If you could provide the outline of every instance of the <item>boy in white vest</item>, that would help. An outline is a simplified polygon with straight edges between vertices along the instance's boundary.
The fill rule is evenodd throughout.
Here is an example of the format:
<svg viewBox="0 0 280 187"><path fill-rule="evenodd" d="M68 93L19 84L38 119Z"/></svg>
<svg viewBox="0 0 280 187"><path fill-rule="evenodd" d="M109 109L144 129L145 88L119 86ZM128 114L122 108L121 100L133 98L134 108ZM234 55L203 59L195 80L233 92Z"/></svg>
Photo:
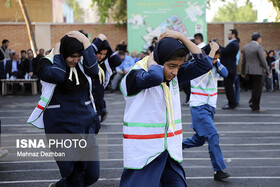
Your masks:
<svg viewBox="0 0 280 187"><path fill-rule="evenodd" d="M161 35L161 39L154 48L154 52L149 56L137 62L131 71L122 79L120 87L125 99L126 103L124 118L123 133L124 170L121 178L120 187L137 187L150 186L157 187L166 185L180 187L186 186L185 173L181 164L182 160L182 129L179 84L197 77L209 71L213 67L212 60L199 48L182 34L175 31L168 30ZM185 62L185 56L188 54L187 49L193 54L195 62Z"/></svg>
<svg viewBox="0 0 280 187"><path fill-rule="evenodd" d="M206 73L200 76L195 79L191 80L191 86L190 107L192 119L192 127L196 133L191 137L184 139L183 144L183 149L186 148L201 146L207 141L208 143L208 148L212 164L213 170L215 171L214 178L216 180L221 180L230 177L230 174L222 171L226 168L224 161L222 153L219 144L219 136L216 128L214 124L214 117L217 99L217 84L218 74L223 77L227 77L228 73L227 69L220 62L218 58L220 53L217 51L213 53L213 51L209 49L213 46L218 46L218 44L214 42L209 43L211 44L202 48L213 60L213 69Z"/></svg>

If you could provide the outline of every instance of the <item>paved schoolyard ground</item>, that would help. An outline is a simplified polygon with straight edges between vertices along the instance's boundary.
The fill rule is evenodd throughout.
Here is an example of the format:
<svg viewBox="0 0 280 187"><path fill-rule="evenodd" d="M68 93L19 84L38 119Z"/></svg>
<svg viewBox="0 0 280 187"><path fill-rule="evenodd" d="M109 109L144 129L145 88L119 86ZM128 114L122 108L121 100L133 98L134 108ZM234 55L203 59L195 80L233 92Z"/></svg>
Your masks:
<svg viewBox="0 0 280 187"><path fill-rule="evenodd" d="M221 108L226 102L225 94L219 94L218 99L218 105L215 117L216 126L220 134L220 143L227 166L227 171L231 173L232 177L223 182L218 182L213 180L213 173L208 153L207 144L198 148L185 149L183 152L184 159L183 164L186 174L188 186L193 187L220 187L224 186L235 187L280 187L280 91L269 93L263 91L261 106L267 111L263 113L255 113L251 112L248 106L248 101L250 96L250 92L242 92L240 106L234 110L222 110ZM32 134L41 135L43 131L25 123L32 110L36 106L39 96L23 95L10 96L0 96L0 118L2 122L2 145L10 150L10 154L6 157L0 159L0 187L47 187L49 183L57 181L60 177L58 169L52 158L39 161L37 160L14 160L15 155L11 154L13 150L12 146L16 138L23 135ZM124 100L121 94L117 93L106 93L106 99L109 112L108 118L103 125L98 136L98 140L100 148L101 172L99 181L92 186L100 187L109 186L118 186L122 171L122 125L124 106ZM191 120L189 107L182 107L183 121L183 134L184 138L192 135L193 131L189 127ZM182 92L182 102L185 96Z"/></svg>

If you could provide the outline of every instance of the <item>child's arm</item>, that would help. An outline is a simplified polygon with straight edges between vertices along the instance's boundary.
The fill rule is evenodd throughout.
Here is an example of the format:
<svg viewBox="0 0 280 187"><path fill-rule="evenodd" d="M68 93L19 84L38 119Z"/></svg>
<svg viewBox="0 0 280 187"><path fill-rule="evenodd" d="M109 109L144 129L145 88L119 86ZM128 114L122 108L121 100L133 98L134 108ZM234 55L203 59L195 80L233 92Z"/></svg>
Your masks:
<svg viewBox="0 0 280 187"><path fill-rule="evenodd" d="M160 39L161 39L165 37L169 37L177 39L181 41L185 47L187 47L192 54L194 58L194 62L185 62L180 68L177 76L180 83L181 84L197 77L207 72L213 68L212 59L207 56L204 51L203 51L181 33L174 31L170 30L166 30L165 32L161 34Z"/></svg>
<svg viewBox="0 0 280 187"><path fill-rule="evenodd" d="M220 75L223 77L227 77L228 75L228 71L226 67L221 64L219 59L217 59L216 63L214 65L216 66L217 70L217 71L219 74Z"/></svg>
<svg viewBox="0 0 280 187"><path fill-rule="evenodd" d="M217 69L217 71L222 77L226 77L228 76L228 72L226 68L226 67L221 64L219 59L216 57L220 56L217 54L216 56L216 52L219 48L219 46L216 42L212 41L210 44L211 50L208 56L212 58L214 60L212 61L214 65Z"/></svg>
<svg viewBox="0 0 280 187"><path fill-rule="evenodd" d="M158 65L154 60L153 57L153 52L149 57L147 65L148 65L148 72L143 69L131 70L127 76L126 81L127 93L128 97L130 95L134 95L141 91L141 90L150 88L156 86L160 85L163 82L164 78L163 70L163 66Z"/></svg>
<svg viewBox="0 0 280 187"><path fill-rule="evenodd" d="M160 35L160 39L164 38L165 37L169 37L177 39L181 41L185 47L187 47L191 53L196 53L194 54L202 53L201 49L197 47L197 46L181 33L177 32L178 31L166 30L165 32Z"/></svg>

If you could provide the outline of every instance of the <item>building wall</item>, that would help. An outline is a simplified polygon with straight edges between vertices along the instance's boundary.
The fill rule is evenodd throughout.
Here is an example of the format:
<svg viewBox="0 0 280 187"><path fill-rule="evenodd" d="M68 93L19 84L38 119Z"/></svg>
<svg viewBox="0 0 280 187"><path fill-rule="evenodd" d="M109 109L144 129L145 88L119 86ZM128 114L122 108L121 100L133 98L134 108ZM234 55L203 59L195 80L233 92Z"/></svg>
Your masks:
<svg viewBox="0 0 280 187"><path fill-rule="evenodd" d="M66 23L74 23L74 12L72 8L65 2L63 2L63 22Z"/></svg>
<svg viewBox="0 0 280 187"><path fill-rule="evenodd" d="M100 33L102 33L106 35L113 49L115 49L115 46L122 40L127 41L127 31L125 27L116 27L112 24L106 24L102 25L96 24L62 24L40 23L35 23L33 27L38 48L42 48L48 50L58 42L68 31L75 30L84 30L91 35L91 39L95 37ZM280 23L232 23L228 25L233 25L233 28L237 29L239 33L239 37L241 41L240 45L242 49L245 44L251 42L251 34L256 31L261 33L263 37L263 42L262 46L267 50L274 49L280 49L280 39L279 35L280 27ZM0 40L7 39L10 41L10 48L18 52L23 49L29 49L30 47L29 40L25 24L23 23L0 23ZM207 27L208 31L208 40L216 38L223 47L228 41L224 42L224 37L227 36L226 24L220 23L209 23Z"/></svg>
<svg viewBox="0 0 280 187"><path fill-rule="evenodd" d="M42 48L48 50L58 42L59 42L62 37L68 32L72 30L84 30L90 34L91 39L95 37L99 34L102 33L106 35L113 49L115 49L115 46L122 40L127 41L127 32L125 27L117 27L112 24L106 24L102 25L96 24L63 24L37 23L32 25L35 33L36 42L38 49ZM19 53L22 49L28 50L30 46L28 35L26 27L24 23L0 23L0 40L7 39L11 42L9 47Z"/></svg>
<svg viewBox="0 0 280 187"><path fill-rule="evenodd" d="M207 37L208 41L205 41L203 42L208 43L209 41L210 40L216 38L219 43L224 44L224 25L223 23L211 24L208 23L207 26Z"/></svg>
<svg viewBox="0 0 280 187"><path fill-rule="evenodd" d="M23 23L11 24L4 23L0 24L0 37L1 43L3 39L8 39L9 41L9 48L19 53L22 49L28 50L27 49L31 48L30 45L27 32L26 25ZM35 26L33 26L33 29L35 29Z"/></svg>
<svg viewBox="0 0 280 187"><path fill-rule="evenodd" d="M280 29L280 23L231 23L233 24L233 28L238 30L240 41L240 49L243 49L243 46L248 43L251 42L251 36L253 32L258 32L262 34L262 46L267 50L273 49L277 49L280 50L280 39L279 35ZM227 36L228 31L224 31L224 27L227 23L226 24L222 23L208 23L207 29L208 37L209 41L212 38L217 38L219 43L222 45L228 44L226 40L224 43L224 36Z"/></svg>
<svg viewBox="0 0 280 187"><path fill-rule="evenodd" d="M280 39L279 35L280 31L280 23L237 23L239 24L235 24L235 29L237 29L239 33L241 42L240 41L241 46L243 46L251 41L251 36L253 32L258 32L262 34L262 45L266 50L275 49L280 49Z"/></svg>
<svg viewBox="0 0 280 187"><path fill-rule="evenodd" d="M110 44L113 49L115 49L115 47L121 40L125 40L127 43L127 32L125 27L116 27L115 25L111 24L106 24L102 25L96 24L55 24L51 25L51 45L54 47L55 43L59 42L62 37L69 31L74 30L84 30L91 35L91 39L95 38L98 34L102 33L106 35Z"/></svg>
<svg viewBox="0 0 280 187"><path fill-rule="evenodd" d="M62 23L64 22L63 17L63 0L52 0L52 10L53 8L52 13L53 11L52 18L52 22L55 23ZM49 15L44 15L47 16Z"/></svg>
<svg viewBox="0 0 280 187"><path fill-rule="evenodd" d="M53 18L52 17L53 13L52 6L52 1L54 0L26 0L25 2L24 0L31 21L34 22L53 22ZM0 0L0 10L1 8L0 15L0 22L24 22L24 19L19 4L16 0L11 0L11 7L7 8L5 5L6 0Z"/></svg>

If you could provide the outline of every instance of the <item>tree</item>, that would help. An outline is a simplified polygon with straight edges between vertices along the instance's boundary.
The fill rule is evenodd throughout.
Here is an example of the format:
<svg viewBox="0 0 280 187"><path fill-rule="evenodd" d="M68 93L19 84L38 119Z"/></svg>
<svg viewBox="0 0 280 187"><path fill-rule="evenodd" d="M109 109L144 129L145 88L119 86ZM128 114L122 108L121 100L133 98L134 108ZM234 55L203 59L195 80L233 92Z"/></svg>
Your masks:
<svg viewBox="0 0 280 187"><path fill-rule="evenodd" d="M232 0L234 1L230 2L223 7L219 9L217 13L215 15L212 21L215 22L255 22L257 19L257 11L252 9L252 3L248 1L247 1L245 5L238 7L237 4L237 0Z"/></svg>
<svg viewBox="0 0 280 187"><path fill-rule="evenodd" d="M77 1L78 0L65 0L65 1L73 10L74 14L74 18L75 22L84 22L83 17L84 13L83 9L82 9Z"/></svg>
<svg viewBox="0 0 280 187"><path fill-rule="evenodd" d="M277 15L275 19L276 23L278 21L280 21L280 0L270 0L272 3L274 8L275 8Z"/></svg>
<svg viewBox="0 0 280 187"><path fill-rule="evenodd" d="M127 0L92 0L92 7L95 3L96 4L98 8L98 14L100 18L100 23L105 23L111 16L115 22L125 24L127 20L127 9L126 11L127 4ZM277 19L279 22L280 18L280 0L269 0L273 3L273 7L276 9L277 13ZM223 2L233 2L230 0L206 0L207 7L210 8L212 2L220 1ZM250 1L252 2L254 0L247 0L246 6L245 7L247 8L241 8L241 9L249 10L253 10L249 7L252 5L249 5ZM244 10L242 10L242 15L244 15Z"/></svg>
<svg viewBox="0 0 280 187"><path fill-rule="evenodd" d="M30 20L28 12L26 8L24 0L18 0L18 2L22 12L26 25L28 33L31 49L34 51L34 56L36 57L38 49L36 44L34 32L31 24L31 20ZM5 4L6 7L10 7L11 5L11 0L7 0Z"/></svg>
<svg viewBox="0 0 280 187"><path fill-rule="evenodd" d="M114 21L119 24L126 24L127 20L127 1L125 0L92 0L92 5L90 6L94 6L94 4L96 4L98 8L98 14L100 18L100 22L103 23L107 22L110 19L108 18L113 18Z"/></svg>

